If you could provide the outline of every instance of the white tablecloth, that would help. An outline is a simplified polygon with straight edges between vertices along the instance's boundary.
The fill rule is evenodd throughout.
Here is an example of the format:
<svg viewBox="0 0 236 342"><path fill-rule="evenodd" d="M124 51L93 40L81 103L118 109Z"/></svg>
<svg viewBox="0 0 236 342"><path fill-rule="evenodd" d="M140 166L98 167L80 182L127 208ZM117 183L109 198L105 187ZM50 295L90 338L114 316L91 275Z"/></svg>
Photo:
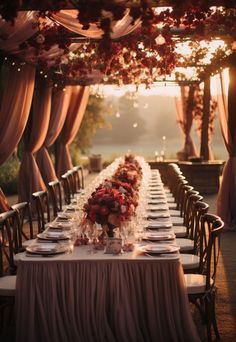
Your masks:
<svg viewBox="0 0 236 342"><path fill-rule="evenodd" d="M16 301L16 341L21 342L72 342L76 341L85 342L116 342L184 341L199 341L191 315L184 282L183 271L178 256L170 258L141 256L131 252L116 256L105 254L101 251L94 254L89 252L92 247L75 247L72 254L48 258L30 258L22 254L18 263Z"/></svg>

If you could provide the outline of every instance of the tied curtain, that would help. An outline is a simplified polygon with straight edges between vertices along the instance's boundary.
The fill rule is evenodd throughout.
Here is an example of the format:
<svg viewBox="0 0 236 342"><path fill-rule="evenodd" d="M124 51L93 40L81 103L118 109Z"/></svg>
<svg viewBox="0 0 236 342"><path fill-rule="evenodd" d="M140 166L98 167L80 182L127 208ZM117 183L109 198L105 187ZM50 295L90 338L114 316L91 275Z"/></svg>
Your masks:
<svg viewBox="0 0 236 342"><path fill-rule="evenodd" d="M4 90L2 95L0 111L0 165L4 163L12 154L17 146L21 138L25 128L29 115L33 94L35 79L35 68L29 65L22 65L20 72L14 67L8 63L4 63L1 70L1 79L4 83ZM9 208L6 198L1 190L0 195L0 211L2 212Z"/></svg>
<svg viewBox="0 0 236 342"><path fill-rule="evenodd" d="M54 92L52 100L52 105L48 131L45 139L43 145L37 153L37 156L36 160L45 184L47 184L51 181L56 180L57 178L53 164L47 149L54 144L60 133L63 127L65 121L69 106L71 95L71 87L66 87L65 91L61 90Z"/></svg>
<svg viewBox="0 0 236 342"><path fill-rule="evenodd" d="M26 201L30 202L31 200L32 193L36 191L45 190L46 188L41 175L37 164L35 159L35 155L37 151L41 148L45 140L48 129L50 116L51 106L51 87L45 85L45 83L38 83L35 88L31 112L31 116L28 121L25 140L25 148L23 156L19 173L19 201Z"/></svg>
<svg viewBox="0 0 236 342"><path fill-rule="evenodd" d="M78 20L78 10L62 10L55 13L52 13L51 17L53 21L55 21L69 30L78 34L85 36L89 38L101 39L104 33L96 24L92 23L88 30L84 30L82 24ZM114 39L124 36L134 31L137 27L141 26L141 19L139 18L135 20L134 24L132 24L133 18L129 14L129 10L128 8L123 18L117 21L112 21L112 27L111 38Z"/></svg>
<svg viewBox="0 0 236 342"><path fill-rule="evenodd" d="M221 216L225 223L225 227L228 228L236 224L236 95L235 91L236 87L236 68L229 68L229 83L228 90L225 80L225 73L221 73L218 79L218 99L219 116L222 133L226 148L229 154L229 158L226 163L223 172L222 180L217 200L217 214Z"/></svg>
<svg viewBox="0 0 236 342"><path fill-rule="evenodd" d="M69 146L74 139L79 129L87 104L89 96L89 88L82 86L73 86L71 92L70 103L67 114L65 122L61 133L59 149L57 157L58 162L57 169L57 174L59 177L73 167L69 151Z"/></svg>
<svg viewBox="0 0 236 342"><path fill-rule="evenodd" d="M191 129L193 120L193 112L194 92L194 88L192 87L181 86L180 88L181 94L180 96L175 98L176 107L177 113L177 120L179 124L184 135L184 146L182 150L180 152L182 155L183 160L187 160L189 156L197 156L197 151L190 134Z"/></svg>

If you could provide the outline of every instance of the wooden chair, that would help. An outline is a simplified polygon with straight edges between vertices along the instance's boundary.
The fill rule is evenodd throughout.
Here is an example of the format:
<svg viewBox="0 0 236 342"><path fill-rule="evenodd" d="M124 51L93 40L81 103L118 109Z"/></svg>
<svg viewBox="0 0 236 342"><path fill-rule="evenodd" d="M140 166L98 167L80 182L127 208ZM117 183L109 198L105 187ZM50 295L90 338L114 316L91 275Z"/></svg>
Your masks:
<svg viewBox="0 0 236 342"><path fill-rule="evenodd" d="M193 214L191 222L192 227L191 228L191 237L193 240L193 249L192 253L185 253L180 255L180 260L183 267L185 273L188 273L199 272L200 262L200 232L201 226L200 228L201 217L207 213L209 209L209 205L206 203L202 201L197 201L194 206L193 210Z"/></svg>
<svg viewBox="0 0 236 342"><path fill-rule="evenodd" d="M212 341L212 327L213 327L217 341L220 337L217 325L215 309L215 303L216 287L215 283L220 247L220 235L223 229L224 223L218 216L207 213L201 217L200 246L200 261L199 274L185 274L185 278L189 300L192 303L196 305L200 312L204 322L206 323L207 333L207 341Z"/></svg>
<svg viewBox="0 0 236 342"><path fill-rule="evenodd" d="M62 207L62 193L61 184L59 180L55 180L48 183L48 187L50 198L52 204L53 212L53 216L56 217L58 212L63 210Z"/></svg>
<svg viewBox="0 0 236 342"><path fill-rule="evenodd" d="M61 176L62 188L63 186L64 200L65 204L69 205L73 196L71 186L70 177L67 172Z"/></svg>
<svg viewBox="0 0 236 342"><path fill-rule="evenodd" d="M8 325L14 318L14 305L15 301L16 281L16 266L14 262L14 253L19 250L19 243L18 239L19 237L17 229L18 225L18 220L16 212L12 210L5 212L0 214L0 334L4 328L5 323Z"/></svg>
<svg viewBox="0 0 236 342"><path fill-rule="evenodd" d="M80 165L73 167L73 173L76 186L76 188L77 190L84 189L84 180L83 167Z"/></svg>
<svg viewBox="0 0 236 342"><path fill-rule="evenodd" d="M11 206L11 209L15 211L18 216L18 217L20 224L20 229L23 239L28 240L33 239L34 237L33 226L32 217L31 204L28 202L21 202Z"/></svg>
<svg viewBox="0 0 236 342"><path fill-rule="evenodd" d="M194 237L197 238L197 234L195 237L195 231L194 233L195 228L196 218L195 219L196 212L195 207L196 203L202 201L203 197L199 195L195 194L191 194L188 199L187 207L186 212L185 218L186 226L186 237L184 238L177 238L176 241L177 243L180 247L180 252L183 253L194 253Z"/></svg>
<svg viewBox="0 0 236 342"><path fill-rule="evenodd" d="M200 194L196 191L192 189L194 188L188 185L184 185L183 188L184 189L182 194L180 211L181 213L180 217L171 217L172 222L174 231L176 236L177 237L181 238L182 237L187 238L188 236L188 232L190 221L188 217L189 215L189 208L190 210L189 203L189 197L192 195L196 195Z"/></svg>
<svg viewBox="0 0 236 342"><path fill-rule="evenodd" d="M38 233L40 233L45 230L45 224L49 222L50 222L50 208L48 192L46 191L39 191L32 194L33 199L35 202L37 216L38 226Z"/></svg>

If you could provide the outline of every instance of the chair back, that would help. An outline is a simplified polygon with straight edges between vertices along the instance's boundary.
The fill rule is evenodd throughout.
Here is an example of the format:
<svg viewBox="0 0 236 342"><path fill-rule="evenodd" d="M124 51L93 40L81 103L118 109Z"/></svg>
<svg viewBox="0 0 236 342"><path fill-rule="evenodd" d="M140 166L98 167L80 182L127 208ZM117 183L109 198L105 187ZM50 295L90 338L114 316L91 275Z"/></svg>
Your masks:
<svg viewBox="0 0 236 342"><path fill-rule="evenodd" d="M209 206L206 202L200 201L196 201L194 204L193 209L193 213L191 223L191 234L190 238L194 241L194 253L197 255L199 255L200 251L200 231L201 217L208 212L209 208Z"/></svg>
<svg viewBox="0 0 236 342"><path fill-rule="evenodd" d="M83 167L80 165L76 165L78 166L73 167L73 173L76 186L76 188L77 190L84 189L84 180Z"/></svg>
<svg viewBox="0 0 236 342"><path fill-rule="evenodd" d="M12 275L16 273L16 266L14 262L14 254L19 252L21 247L21 235L19 232L19 223L17 215L15 211L11 210L0 214L0 277L4 276L4 275L8 274Z"/></svg>
<svg viewBox="0 0 236 342"><path fill-rule="evenodd" d="M50 208L48 192L46 191L39 191L34 193L33 192L32 196L35 202L37 215L38 227L38 233L40 233L45 230L45 224L48 222L50 222Z"/></svg>
<svg viewBox="0 0 236 342"><path fill-rule="evenodd" d="M186 203L186 209L184 215L184 222L187 228L187 236L188 238L193 240L193 239L194 231L193 233L194 227L194 221L195 209L195 205L197 201L202 201L203 197L202 196L198 194L198 192L193 190L189 190L186 194L187 198Z"/></svg>
<svg viewBox="0 0 236 342"><path fill-rule="evenodd" d="M219 216L208 213L202 216L201 219L200 244L200 272L206 275L206 290L210 289L215 283L216 274L218 261L219 257L220 247L220 236L222 232L224 225L223 221L221 220Z"/></svg>
<svg viewBox="0 0 236 342"><path fill-rule="evenodd" d="M61 184L59 180L55 180L48 183L48 191L49 189L50 200L52 204L53 212L53 216L56 217L58 212L58 211L62 211L62 193Z"/></svg>
<svg viewBox="0 0 236 342"><path fill-rule="evenodd" d="M180 178L177 182L176 193L175 202L176 200L176 209L180 211L181 213L181 209L183 204L183 200L184 186L187 185L188 185L188 181L184 179Z"/></svg>
<svg viewBox="0 0 236 342"><path fill-rule="evenodd" d="M34 237L33 226L32 217L31 204L28 202L21 202L11 206L11 209L15 211L18 216L18 217L20 224L20 229L22 237L26 240L33 239Z"/></svg>
<svg viewBox="0 0 236 342"><path fill-rule="evenodd" d="M66 173L61 176L62 188L63 186L64 200L65 204L69 204L71 203L71 199L73 196L73 194L71 188L71 184L70 182L68 173Z"/></svg>

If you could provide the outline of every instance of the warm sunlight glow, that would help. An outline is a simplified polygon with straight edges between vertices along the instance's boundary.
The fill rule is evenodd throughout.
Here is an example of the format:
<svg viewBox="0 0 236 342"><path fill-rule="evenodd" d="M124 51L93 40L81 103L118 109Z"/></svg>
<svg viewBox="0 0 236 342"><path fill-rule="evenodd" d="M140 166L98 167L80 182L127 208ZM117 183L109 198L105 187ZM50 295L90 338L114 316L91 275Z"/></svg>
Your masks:
<svg viewBox="0 0 236 342"><path fill-rule="evenodd" d="M121 97L125 94L130 92L131 93L137 93L137 95L148 96L158 95L161 96L167 96L174 97L179 96L179 87L178 85L173 83L164 82L162 83L154 83L150 89L146 89L145 85L140 85L137 91L135 85L128 85L120 87L111 85L100 85L92 86L90 87L91 93L99 97L106 97L110 96ZM149 105L144 106L147 108L148 106Z"/></svg>

